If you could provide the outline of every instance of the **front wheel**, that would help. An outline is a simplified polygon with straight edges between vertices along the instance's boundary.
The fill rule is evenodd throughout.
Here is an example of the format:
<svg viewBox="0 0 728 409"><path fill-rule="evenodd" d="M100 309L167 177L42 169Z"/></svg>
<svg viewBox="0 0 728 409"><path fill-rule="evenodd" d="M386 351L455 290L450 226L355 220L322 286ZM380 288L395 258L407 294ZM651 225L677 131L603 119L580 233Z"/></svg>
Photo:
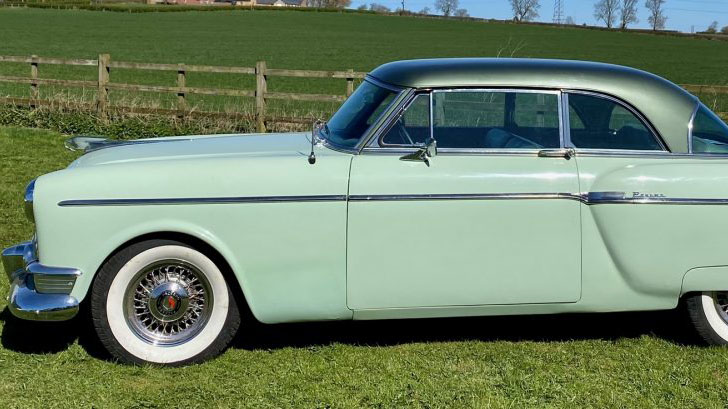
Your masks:
<svg viewBox="0 0 728 409"><path fill-rule="evenodd" d="M234 336L240 324L240 318L236 303L220 269L204 254L182 243L168 240L149 240L132 245L114 255L103 265L94 282L91 297L91 313L96 331L102 344L115 358L127 363L142 364L146 363L172 365L182 365L202 362L216 356L224 350Z"/></svg>
<svg viewBox="0 0 728 409"><path fill-rule="evenodd" d="M692 322L698 334L707 343L713 345L728 345L728 292L702 292L689 295L686 300L687 311Z"/></svg>

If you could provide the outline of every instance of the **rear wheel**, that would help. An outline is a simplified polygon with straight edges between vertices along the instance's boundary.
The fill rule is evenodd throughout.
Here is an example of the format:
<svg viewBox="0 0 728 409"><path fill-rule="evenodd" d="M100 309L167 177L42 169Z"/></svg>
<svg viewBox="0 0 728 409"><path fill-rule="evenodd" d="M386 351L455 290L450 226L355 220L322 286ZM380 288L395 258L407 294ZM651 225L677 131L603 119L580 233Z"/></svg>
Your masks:
<svg viewBox="0 0 728 409"><path fill-rule="evenodd" d="M703 292L693 294L687 297L686 302L687 309L691 320L697 332L703 340L709 344L714 345L728 345L728 292Z"/></svg>
<svg viewBox="0 0 728 409"><path fill-rule="evenodd" d="M104 264L94 282L91 297L91 312L95 328L101 342L114 357L124 362L141 364L146 363L173 365L181 365L202 362L219 354L225 349L237 331L240 321L237 305L220 269L206 255L183 243L167 240L149 240L132 245L114 255Z"/></svg>

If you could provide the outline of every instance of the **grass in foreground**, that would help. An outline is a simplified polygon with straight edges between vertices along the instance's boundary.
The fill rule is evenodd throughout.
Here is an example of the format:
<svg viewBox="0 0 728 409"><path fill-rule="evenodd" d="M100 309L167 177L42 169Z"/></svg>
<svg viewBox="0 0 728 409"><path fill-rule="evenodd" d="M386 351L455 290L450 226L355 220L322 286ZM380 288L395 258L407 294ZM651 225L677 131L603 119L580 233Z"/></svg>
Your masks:
<svg viewBox="0 0 728 409"><path fill-rule="evenodd" d="M1 297L0 310L0 408L55 407L209 408L214 407L296 408L417 407L538 407L609 408L686 407L719 408L728 403L728 349L683 345L681 318L675 312L539 317L511 317L412 321L319 323L267 326L251 322L242 327L240 336L222 357L202 365L175 369L122 366L108 361L82 318L66 323L25 323L11 317ZM0 232L1 247L29 238L33 230L22 214L21 197L25 183L33 177L65 166L76 156L62 148L63 136L49 132L17 128L0 128L0 212L3 222ZM0 294L8 293L4 273L0 273Z"/></svg>

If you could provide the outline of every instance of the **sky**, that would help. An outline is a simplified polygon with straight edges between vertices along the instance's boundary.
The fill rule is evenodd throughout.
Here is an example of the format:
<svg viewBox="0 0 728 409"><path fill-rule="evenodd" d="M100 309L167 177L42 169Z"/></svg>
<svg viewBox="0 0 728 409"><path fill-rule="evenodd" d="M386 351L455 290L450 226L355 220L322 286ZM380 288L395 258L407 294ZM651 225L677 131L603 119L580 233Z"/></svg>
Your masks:
<svg viewBox="0 0 728 409"><path fill-rule="evenodd" d="M665 7L668 18L666 28L670 30L678 30L684 32L703 31L714 21L718 21L720 27L728 26L728 0L667 0ZM460 7L467 9L471 16L476 17L502 19L508 19L514 17L508 0L460 0ZM573 17L577 24L604 25L594 19L594 4L598 0L564 0L564 15ZM554 0L541 0L540 16L537 21L552 21ZM385 5L393 9L401 7L401 0L352 0L352 8L373 2ZM434 0L405 0L405 7L410 10L418 11L428 6L433 11ZM644 0L639 0L639 23L632 26L638 28L649 28L647 11L644 6Z"/></svg>

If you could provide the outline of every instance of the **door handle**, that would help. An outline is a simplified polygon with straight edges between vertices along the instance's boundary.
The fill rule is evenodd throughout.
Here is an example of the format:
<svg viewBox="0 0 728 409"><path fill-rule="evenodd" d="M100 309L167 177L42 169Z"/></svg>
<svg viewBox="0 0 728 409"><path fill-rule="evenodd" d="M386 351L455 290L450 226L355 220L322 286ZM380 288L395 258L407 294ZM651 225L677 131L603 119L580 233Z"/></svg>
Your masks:
<svg viewBox="0 0 728 409"><path fill-rule="evenodd" d="M546 149L538 151L538 157L551 158L564 158L568 160L576 154L574 149L570 148L563 149Z"/></svg>

